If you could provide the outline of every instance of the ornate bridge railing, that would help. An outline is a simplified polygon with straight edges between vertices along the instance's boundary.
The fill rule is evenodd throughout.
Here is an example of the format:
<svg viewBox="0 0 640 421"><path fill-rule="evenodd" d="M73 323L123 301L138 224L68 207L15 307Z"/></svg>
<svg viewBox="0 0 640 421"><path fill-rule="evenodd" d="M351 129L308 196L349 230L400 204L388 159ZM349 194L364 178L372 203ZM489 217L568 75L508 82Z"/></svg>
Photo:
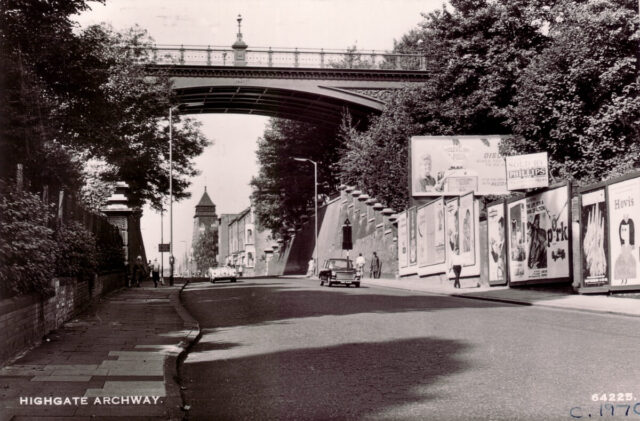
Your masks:
<svg viewBox="0 0 640 421"><path fill-rule="evenodd" d="M246 66L259 67L328 68L344 68L427 71L427 60L425 56L417 54L400 54L376 51L333 50L317 49L298 49L262 47L244 49ZM150 59L157 64L225 66L236 66L234 50L229 47L183 45L156 45L151 50Z"/></svg>

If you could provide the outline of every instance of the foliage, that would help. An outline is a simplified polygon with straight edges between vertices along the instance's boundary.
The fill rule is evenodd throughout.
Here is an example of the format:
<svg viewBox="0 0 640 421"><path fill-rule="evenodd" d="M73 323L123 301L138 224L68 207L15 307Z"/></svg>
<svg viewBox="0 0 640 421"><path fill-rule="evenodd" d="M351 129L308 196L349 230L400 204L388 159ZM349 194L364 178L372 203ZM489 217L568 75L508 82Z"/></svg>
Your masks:
<svg viewBox="0 0 640 421"><path fill-rule="evenodd" d="M71 221L59 227L55 234L55 239L57 243L55 265L55 274L61 276L76 277L81 280L88 280L95 273L97 266L97 251L95 238L91 232L85 229L83 225L76 221Z"/></svg>
<svg viewBox="0 0 640 421"><path fill-rule="evenodd" d="M286 236L287 230L294 227L309 208L313 208L314 200L314 169L312 163L295 161L294 157L310 159L317 163L318 179L318 196L328 195L335 190L338 184L334 163L337 159L337 149L339 140L336 135L336 129L325 126L318 126L297 121L274 118L270 120L269 125L262 138L258 140L258 148L257 155L260 168L258 176L254 177L251 182L253 189L252 198L258 223L260 227L272 230L282 236Z"/></svg>
<svg viewBox="0 0 640 421"><path fill-rule="evenodd" d="M428 59L433 78L420 86L397 91L389 99L382 115L374 119L366 131L359 132L346 121L342 128L344 151L339 162L340 173L344 182L358 186L396 209L406 208L409 195L405 188L407 175L408 140L413 135L513 134L501 147L503 154L549 151L551 172L554 178L572 178L584 183L622 173L640 165L640 102L636 55L638 39L637 3L629 0L597 0L588 2L573 0L451 0L451 10L447 7L424 16L424 21L396 43L395 52L409 53L422 52Z"/></svg>
<svg viewBox="0 0 640 421"><path fill-rule="evenodd" d="M412 135L505 134L510 130L505 124L507 107L513 103L514 88L518 75L536 53L544 46L546 39L539 31L542 21L529 2L466 0L451 1L453 11L444 8L425 16L419 28L408 33L396 44L395 51L403 53L423 53L430 61L429 66L434 72L430 80L419 86L396 91L388 100L381 116L374 118L367 131L359 132L351 127L348 121L342 127L345 149L339 163L341 177L344 182L358 186L393 208L404 209L407 205L409 194L406 188L407 173L408 141Z"/></svg>
<svg viewBox="0 0 640 421"><path fill-rule="evenodd" d="M167 122L170 107L178 105L178 101L167 75L147 76L145 66L149 61L147 46L152 42L140 28L134 28L122 35L105 26L95 26L76 32L69 17L88 8L84 0L53 0L45 2L34 0L6 0L0 12L0 89L4 93L0 97L0 155L8 162L25 164L25 178L31 181L33 191L49 184L50 190L78 191L82 168L80 159L96 158L108 162L111 166L103 176L105 181L126 181L130 187L131 202L135 207L149 201L156 208L168 191L169 128ZM179 112L173 112L173 127L174 195L178 200L186 196L190 178L196 174L192 161L208 143L193 120L180 118ZM0 178L11 178L14 170L10 165L0 165Z"/></svg>
<svg viewBox="0 0 640 421"><path fill-rule="evenodd" d="M124 269L124 257L122 237L120 235L117 229L103 229L96 232L97 271L100 273L122 270Z"/></svg>
<svg viewBox="0 0 640 421"><path fill-rule="evenodd" d="M45 296L53 292L50 282L54 274L53 270L57 245L53 235L53 230L47 226L49 220L52 216L52 210L35 195L27 192L3 188L0 200L0 281L3 295L11 293L23 294L36 293Z"/></svg>
<svg viewBox="0 0 640 421"><path fill-rule="evenodd" d="M202 270L206 268L217 266L218 244L218 230L205 230L203 234L198 239L194 248L193 256L198 268Z"/></svg>
<svg viewBox="0 0 640 421"><path fill-rule="evenodd" d="M640 102L636 55L638 44L637 2L622 0L599 0L587 2L561 2L550 11L556 17L549 29L550 44L522 73L517 84L516 104L511 108L509 124L515 134L520 135L504 146L506 151L530 152L543 150L549 152L552 176L560 179L571 178L585 184L627 172L631 167L640 165Z"/></svg>

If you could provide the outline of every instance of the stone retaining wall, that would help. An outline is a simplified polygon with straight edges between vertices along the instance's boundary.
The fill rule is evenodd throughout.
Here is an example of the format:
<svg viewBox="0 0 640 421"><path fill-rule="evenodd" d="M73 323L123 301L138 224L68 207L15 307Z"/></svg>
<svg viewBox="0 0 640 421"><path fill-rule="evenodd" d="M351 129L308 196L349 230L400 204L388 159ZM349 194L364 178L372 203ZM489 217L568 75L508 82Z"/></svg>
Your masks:
<svg viewBox="0 0 640 421"><path fill-rule="evenodd" d="M35 295L21 296L0 300L0 366L40 342L45 335L58 328L65 322L86 308L97 297L124 286L126 282L125 273L113 273L99 276L93 282L85 281L79 281L74 278L57 278L53 280L55 288L55 295L44 300Z"/></svg>

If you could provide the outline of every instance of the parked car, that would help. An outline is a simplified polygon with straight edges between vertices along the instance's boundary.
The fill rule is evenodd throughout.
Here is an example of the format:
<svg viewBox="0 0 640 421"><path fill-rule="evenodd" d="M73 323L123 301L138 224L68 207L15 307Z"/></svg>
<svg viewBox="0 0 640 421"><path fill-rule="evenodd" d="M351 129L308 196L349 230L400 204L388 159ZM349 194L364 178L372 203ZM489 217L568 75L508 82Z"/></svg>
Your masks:
<svg viewBox="0 0 640 421"><path fill-rule="evenodd" d="M324 266L319 272L319 277L321 281L320 285L323 286L326 282L329 287L335 284L343 284L347 286L353 285L356 287L360 287L361 273L353 266L353 262L351 260L344 258L329 258L324 262Z"/></svg>
<svg viewBox="0 0 640 421"><path fill-rule="evenodd" d="M229 280L232 282L236 282L237 276L236 269L232 267L228 266L222 266L224 267L213 268L209 268L208 275L209 273L209 279L211 283L215 283L215 281L222 280Z"/></svg>

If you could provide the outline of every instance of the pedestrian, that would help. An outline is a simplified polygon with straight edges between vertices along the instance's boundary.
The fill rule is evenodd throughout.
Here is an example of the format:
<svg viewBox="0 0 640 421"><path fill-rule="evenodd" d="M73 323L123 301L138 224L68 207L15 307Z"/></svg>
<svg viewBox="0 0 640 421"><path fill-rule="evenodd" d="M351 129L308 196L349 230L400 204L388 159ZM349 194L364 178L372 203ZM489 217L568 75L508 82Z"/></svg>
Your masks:
<svg viewBox="0 0 640 421"><path fill-rule="evenodd" d="M374 250L371 262L371 271L372 277L377 280L380 276L380 260L375 251Z"/></svg>
<svg viewBox="0 0 640 421"><path fill-rule="evenodd" d="M136 260L132 266L131 271L132 286L140 287L140 283L147 275L147 271L144 263L141 256L137 256Z"/></svg>
<svg viewBox="0 0 640 421"><path fill-rule="evenodd" d="M312 277L315 273L315 261L313 258L309 260L308 265L307 277Z"/></svg>
<svg viewBox="0 0 640 421"><path fill-rule="evenodd" d="M453 252L449 262L449 272L453 271L455 277L454 282L454 288L460 288L460 278L462 266L462 258L458 253L458 249L455 249Z"/></svg>
<svg viewBox="0 0 640 421"><path fill-rule="evenodd" d="M243 265L241 264L240 263L237 267L238 277L242 277L243 273Z"/></svg>
<svg viewBox="0 0 640 421"><path fill-rule="evenodd" d="M160 266L157 258L155 258L151 265L152 278L154 283L154 285L157 289L160 279Z"/></svg>
<svg viewBox="0 0 640 421"><path fill-rule="evenodd" d="M366 262L364 256L360 252L357 258L356 257L355 265L359 276L362 277L362 275Z"/></svg>

